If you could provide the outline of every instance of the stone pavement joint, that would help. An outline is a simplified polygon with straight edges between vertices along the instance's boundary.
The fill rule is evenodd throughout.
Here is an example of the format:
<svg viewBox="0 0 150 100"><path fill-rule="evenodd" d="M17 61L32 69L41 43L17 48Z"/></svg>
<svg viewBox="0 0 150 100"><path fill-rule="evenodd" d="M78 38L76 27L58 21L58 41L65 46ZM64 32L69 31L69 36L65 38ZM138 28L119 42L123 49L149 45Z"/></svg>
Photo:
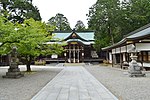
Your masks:
<svg viewBox="0 0 150 100"><path fill-rule="evenodd" d="M77 67L69 66L71 67L66 67L51 81L40 91L30 100L119 100L106 88L94 77L83 67L82 66L78 67Z"/></svg>

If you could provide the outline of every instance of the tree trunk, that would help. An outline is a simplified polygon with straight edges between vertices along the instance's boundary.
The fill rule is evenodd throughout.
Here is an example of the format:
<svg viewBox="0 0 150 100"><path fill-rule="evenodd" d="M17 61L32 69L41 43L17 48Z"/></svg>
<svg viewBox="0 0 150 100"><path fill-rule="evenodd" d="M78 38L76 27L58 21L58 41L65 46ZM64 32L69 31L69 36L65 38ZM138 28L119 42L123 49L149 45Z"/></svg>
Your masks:
<svg viewBox="0 0 150 100"><path fill-rule="evenodd" d="M112 31L112 29L110 23L108 23L108 32L111 37L112 46L113 44L114 46L114 37ZM113 55L113 59L112 63L115 64L117 63L116 59L116 55L114 53Z"/></svg>
<svg viewBox="0 0 150 100"><path fill-rule="evenodd" d="M29 60L26 65L27 69L27 72L31 72L31 68L30 65L31 64Z"/></svg>
<svg viewBox="0 0 150 100"><path fill-rule="evenodd" d="M113 46L114 42L114 37L112 31L111 25L108 23L108 32L111 37L111 43Z"/></svg>
<svg viewBox="0 0 150 100"><path fill-rule="evenodd" d="M31 72L31 67L30 67L32 59L32 57L30 56L26 56L27 63L26 61L27 72Z"/></svg>

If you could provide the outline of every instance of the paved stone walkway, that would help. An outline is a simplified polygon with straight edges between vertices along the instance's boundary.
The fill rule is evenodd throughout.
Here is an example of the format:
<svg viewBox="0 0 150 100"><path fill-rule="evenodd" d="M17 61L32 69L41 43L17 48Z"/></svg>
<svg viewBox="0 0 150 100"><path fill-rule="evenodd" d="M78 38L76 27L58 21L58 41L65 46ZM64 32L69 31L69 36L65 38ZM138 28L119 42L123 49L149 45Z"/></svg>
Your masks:
<svg viewBox="0 0 150 100"><path fill-rule="evenodd" d="M74 67L66 67L51 81L40 91L30 100L118 100L117 98L96 79L83 67L76 66Z"/></svg>

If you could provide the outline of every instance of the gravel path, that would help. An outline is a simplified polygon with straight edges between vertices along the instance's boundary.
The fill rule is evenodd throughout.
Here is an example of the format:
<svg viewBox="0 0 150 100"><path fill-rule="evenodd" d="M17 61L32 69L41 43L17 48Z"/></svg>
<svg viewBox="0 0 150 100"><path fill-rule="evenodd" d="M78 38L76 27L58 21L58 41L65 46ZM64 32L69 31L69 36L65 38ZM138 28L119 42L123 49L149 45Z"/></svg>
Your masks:
<svg viewBox="0 0 150 100"><path fill-rule="evenodd" d="M115 95L120 99L118 100L150 100L150 71L144 72L146 73L146 77L134 77L132 78L127 76L127 70L123 70L118 68L114 68L106 66L101 65L99 66L86 66L85 68L94 76Z"/></svg>
<svg viewBox="0 0 150 100"><path fill-rule="evenodd" d="M35 72L28 74L30 73L26 73L24 77L17 79L10 79L2 78L3 74L4 76L7 70L7 67L0 67L0 100L29 100L40 90L52 79L63 69L63 67L59 67L43 66L32 66L32 71L36 71ZM21 69L21 71L25 71L25 66L19 66Z"/></svg>

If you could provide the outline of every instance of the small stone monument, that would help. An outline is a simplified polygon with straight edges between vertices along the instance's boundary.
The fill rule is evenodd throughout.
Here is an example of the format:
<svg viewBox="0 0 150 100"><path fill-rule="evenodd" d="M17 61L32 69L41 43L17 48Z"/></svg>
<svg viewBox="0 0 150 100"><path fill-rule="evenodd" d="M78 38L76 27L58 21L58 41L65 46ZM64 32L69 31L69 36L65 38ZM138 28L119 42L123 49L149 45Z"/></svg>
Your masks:
<svg viewBox="0 0 150 100"><path fill-rule="evenodd" d="M137 57L136 53L137 53L135 49L135 47L136 46L132 45L132 49L129 51L131 54L130 58L131 58L132 61L131 61L129 65L129 69L128 73L129 71L129 76L132 77L143 77L146 75L142 73L141 68L138 64L137 61Z"/></svg>
<svg viewBox="0 0 150 100"><path fill-rule="evenodd" d="M18 67L18 63L17 52L17 48L15 47L13 47L11 52L10 55L10 66L8 70L8 73L7 71L5 76L2 77L5 78L19 78L24 76L25 75L21 73L19 68Z"/></svg>

